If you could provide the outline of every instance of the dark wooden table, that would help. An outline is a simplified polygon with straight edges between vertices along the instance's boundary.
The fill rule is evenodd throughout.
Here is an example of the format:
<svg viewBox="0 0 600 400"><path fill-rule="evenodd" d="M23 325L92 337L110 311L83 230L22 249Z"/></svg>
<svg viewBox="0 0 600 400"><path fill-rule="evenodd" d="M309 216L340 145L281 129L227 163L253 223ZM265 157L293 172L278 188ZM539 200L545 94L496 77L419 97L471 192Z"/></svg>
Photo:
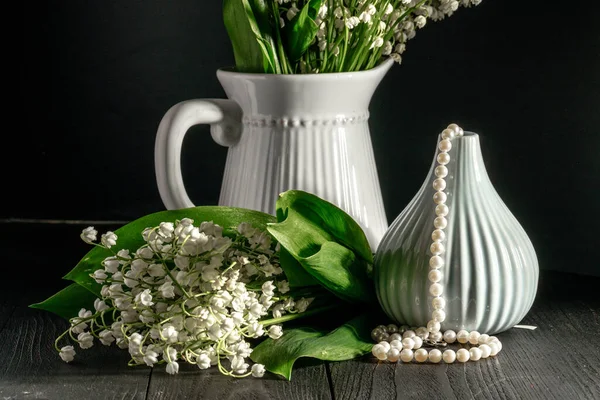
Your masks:
<svg viewBox="0 0 600 400"><path fill-rule="evenodd" d="M91 349L79 352L76 361L70 364L62 362L53 348L53 341L67 326L67 322L49 313L27 308L28 304L42 300L67 284L60 279L89 249L77 239L82 226L15 224L3 224L2 228L1 247L4 260L0 294L0 399L219 399L543 399L600 399L600 278L571 274L542 271L538 293L534 306L522 323L538 326L536 330L513 329L498 335L505 347L498 357L476 362L448 365L413 365L380 363L371 356L344 362L326 363L303 360L294 371L291 383L271 374L262 379L249 378L238 380L222 376L215 370L201 371L196 368L182 366L180 373L175 376L166 375L164 369L130 368L126 366L129 358L126 351L97 345Z"/></svg>

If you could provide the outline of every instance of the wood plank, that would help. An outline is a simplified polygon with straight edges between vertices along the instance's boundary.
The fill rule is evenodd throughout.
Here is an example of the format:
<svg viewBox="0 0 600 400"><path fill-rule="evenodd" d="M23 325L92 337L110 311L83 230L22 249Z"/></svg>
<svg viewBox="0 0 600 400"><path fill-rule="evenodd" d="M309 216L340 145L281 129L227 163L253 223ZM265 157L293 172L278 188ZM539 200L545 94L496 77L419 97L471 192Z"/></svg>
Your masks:
<svg viewBox="0 0 600 400"><path fill-rule="evenodd" d="M498 357L482 361L448 365L429 365L380 363L370 355L357 360L330 364L334 399L421 399L425 398L444 399L600 399L600 301L592 297L592 288L600 283L600 279L563 275L557 276L557 281L545 282L534 306L522 323L537 326L535 331L514 328L497 336L503 341L503 349Z"/></svg>
<svg viewBox="0 0 600 400"><path fill-rule="evenodd" d="M182 364L179 374L172 376L165 373L163 368L157 367L152 374L148 391L148 400L191 399L217 399L221 400L232 399L280 399L293 400L332 399L324 363L300 361L293 372L292 380L288 381L273 374L267 374L261 379L249 377L240 379L223 376L215 367L208 370L200 370L196 367Z"/></svg>
<svg viewBox="0 0 600 400"><path fill-rule="evenodd" d="M115 347L108 348L96 343L91 349L83 350L77 348L76 360L69 364L62 362L54 348L54 339L68 327L67 322L47 312L19 307L0 334L0 398L36 398L64 400L69 399L145 399L150 373L149 369L136 369L127 367L128 353Z"/></svg>

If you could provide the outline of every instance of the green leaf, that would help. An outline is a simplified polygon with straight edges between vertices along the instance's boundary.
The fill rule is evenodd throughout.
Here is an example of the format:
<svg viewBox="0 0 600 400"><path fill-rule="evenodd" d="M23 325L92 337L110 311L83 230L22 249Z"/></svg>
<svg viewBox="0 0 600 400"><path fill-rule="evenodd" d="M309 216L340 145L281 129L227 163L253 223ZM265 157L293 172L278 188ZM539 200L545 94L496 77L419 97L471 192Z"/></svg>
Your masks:
<svg viewBox="0 0 600 400"><path fill-rule="evenodd" d="M223 5L223 15L224 23L232 45L237 71L255 73L268 72L268 53L264 45L257 40L260 36L260 31L256 25L256 20L253 12L247 1L235 0L224 0Z"/></svg>
<svg viewBox="0 0 600 400"><path fill-rule="evenodd" d="M184 209L163 211L147 215L125 225L114 232L118 235L117 245L110 250L99 247L95 247L85 255L81 261L63 278L77 283L99 296L101 287L90 275L96 270L101 268L101 263L105 258L113 255L112 251L116 252L121 249L127 249L134 252L145 243L142 236L142 232L145 228L157 226L162 222L172 222L186 218L191 218L198 224L203 221L211 221L223 227L223 235L231 235L240 223L246 222L262 230L266 230L267 223L276 221L274 216L257 211L247 209L219 206L200 206Z"/></svg>
<svg viewBox="0 0 600 400"><path fill-rule="evenodd" d="M293 366L296 360L302 357L309 357L327 361L340 361L349 360L371 352L373 344L369 335L373 325L371 319L365 314L355 318L329 333L318 331L308 327L285 330L283 336L277 340L267 339L254 348L250 358L256 363L264 364L267 370L285 377L290 381Z"/></svg>
<svg viewBox="0 0 600 400"><path fill-rule="evenodd" d="M353 302L363 302L376 303L372 280L368 276L369 266L372 262L372 253L365 235L359 225L346 213L334 205L310 193L293 190L282 193L277 202L277 218L279 222L275 224L268 224L268 230L276 239L305 270L322 285L342 299Z"/></svg>
<svg viewBox="0 0 600 400"><path fill-rule="evenodd" d="M51 312L68 320L69 319L77 316L80 309L84 308L88 310L93 310L94 301L98 297L87 289L75 283L74 283L42 302L33 304L28 307L32 308L39 309Z"/></svg>
<svg viewBox="0 0 600 400"><path fill-rule="evenodd" d="M279 259L281 267L284 271L288 280L290 287L300 287L320 285L318 281L302 267L302 266L284 247L280 247L280 255Z"/></svg>
<svg viewBox="0 0 600 400"><path fill-rule="evenodd" d="M324 0L310 0L294 18L286 24L287 49L290 60L295 61L299 60L309 47L315 38L319 28L315 22L316 15Z"/></svg>

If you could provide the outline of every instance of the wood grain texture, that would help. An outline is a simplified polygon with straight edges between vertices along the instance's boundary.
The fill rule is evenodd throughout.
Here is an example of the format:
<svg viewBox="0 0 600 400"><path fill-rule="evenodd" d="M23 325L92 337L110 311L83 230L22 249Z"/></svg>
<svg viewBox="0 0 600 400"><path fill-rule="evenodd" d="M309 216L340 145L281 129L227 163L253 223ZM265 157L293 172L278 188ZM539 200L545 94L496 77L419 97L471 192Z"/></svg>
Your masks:
<svg viewBox="0 0 600 400"><path fill-rule="evenodd" d="M68 325L65 321L46 312L19 308L0 333L0 399L55 399L59 400L70 399L145 399L150 370L127 368L128 354L114 347L109 348L96 344L91 349L83 350L76 348L77 353L76 360L69 364L62 362L54 348L54 340Z"/></svg>
<svg viewBox="0 0 600 400"><path fill-rule="evenodd" d="M297 400L317 400L331 399L331 394L324 364L298 361L298 367L294 369L292 380L288 381L273 374L267 374L261 379L249 377L241 379L223 376L216 368L202 371L195 367L182 365L178 375L171 376L164 372L164 367L156 367L152 374L148 391L148 400L193 399L212 399L225 400L229 399L258 400L282 399Z"/></svg>
<svg viewBox="0 0 600 400"><path fill-rule="evenodd" d="M559 400L600 399L600 301L593 298L593 286L599 283L600 279L563 275L556 275L545 280L534 306L522 323L537 326L535 331L514 328L498 335L503 344L503 349L499 356L487 360L463 364L441 365L396 364L380 363L370 355L357 360L330 364L334 399L421 399L425 398L446 399L555 399Z"/></svg>

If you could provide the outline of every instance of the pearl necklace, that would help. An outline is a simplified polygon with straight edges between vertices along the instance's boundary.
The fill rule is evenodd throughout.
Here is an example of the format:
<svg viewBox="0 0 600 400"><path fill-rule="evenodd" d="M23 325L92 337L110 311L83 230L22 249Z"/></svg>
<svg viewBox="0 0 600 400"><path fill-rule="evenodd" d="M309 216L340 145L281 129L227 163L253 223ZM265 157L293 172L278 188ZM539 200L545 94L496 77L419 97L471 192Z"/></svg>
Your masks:
<svg viewBox="0 0 600 400"><path fill-rule="evenodd" d="M450 124L441 134L441 139L438 144L440 152L437 157L437 165L434 172L437 178L433 182L435 210L436 215L430 248L432 255L429 261L430 268L428 278L430 282L429 293L433 298L431 303L433 310L431 318L426 327L409 327L405 325L398 328L395 324L381 325L375 328L371 334L373 340L380 343L373 345L372 354L380 360L394 362L400 360L407 363L412 361L438 363L442 360L446 363L475 361L497 355L502 350L502 345L498 338L474 331L461 330L457 332L447 329L442 335L441 324L446 318L445 309L445 300L442 296L444 288L440 282L442 278L441 270L445 263L442 255L446 252L443 243L445 239L444 230L447 226L448 205L446 205L447 195L444 191L446 184L445 177L449 174L446 166L450 161L449 151L453 148L451 141L455 138L464 136L464 131L456 124ZM461 344L470 345L469 349L463 347L457 350L447 349L443 352L436 347L443 347L456 342ZM423 344L434 348L428 350L422 348Z"/></svg>

